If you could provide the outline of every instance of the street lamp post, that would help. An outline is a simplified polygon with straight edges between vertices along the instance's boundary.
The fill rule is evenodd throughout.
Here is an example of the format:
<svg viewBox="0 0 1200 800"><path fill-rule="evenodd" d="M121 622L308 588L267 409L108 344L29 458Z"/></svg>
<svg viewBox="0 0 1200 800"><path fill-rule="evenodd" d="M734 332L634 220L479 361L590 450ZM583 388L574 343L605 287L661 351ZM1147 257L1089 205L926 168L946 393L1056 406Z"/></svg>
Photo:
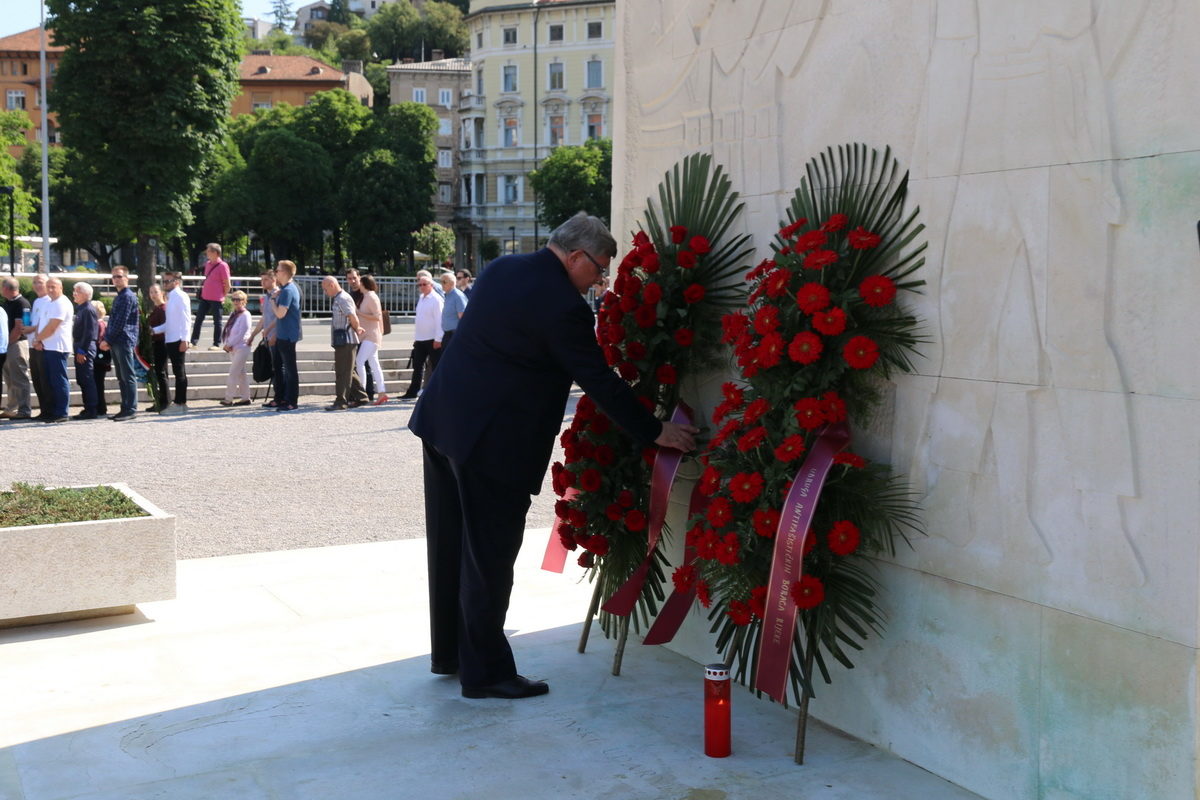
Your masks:
<svg viewBox="0 0 1200 800"><path fill-rule="evenodd" d="M15 186L0 186L0 194L8 195L9 215L9 231L8 240L10 259L10 275L15 275L15 253L16 249L15 238Z"/></svg>
<svg viewBox="0 0 1200 800"><path fill-rule="evenodd" d="M515 254L517 251L517 243L515 230L515 226L510 226L511 253Z"/></svg>

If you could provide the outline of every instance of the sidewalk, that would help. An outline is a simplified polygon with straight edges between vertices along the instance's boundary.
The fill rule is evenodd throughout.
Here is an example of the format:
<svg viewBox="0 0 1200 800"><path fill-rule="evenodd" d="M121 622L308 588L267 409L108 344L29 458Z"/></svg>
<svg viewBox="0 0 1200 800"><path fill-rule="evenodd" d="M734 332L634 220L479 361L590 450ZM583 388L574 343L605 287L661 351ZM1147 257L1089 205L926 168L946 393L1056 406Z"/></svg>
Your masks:
<svg viewBox="0 0 1200 800"><path fill-rule="evenodd" d="M455 679L429 674L424 541L417 539L181 561L178 600L143 604L135 615L0 631L0 800L191 800L454 798L673 798L693 800L799 798L806 800L968 800L974 796L890 755L816 723L810 725L806 765L792 764L794 714L734 688L734 754L718 761L702 755L702 667L665 649L629 642L621 677L610 676L613 647L595 627L586 655L575 648L591 589L574 566L561 576L539 570L546 530L528 531L508 620L517 661L524 674L550 681L550 695L517 702L463 699Z"/></svg>

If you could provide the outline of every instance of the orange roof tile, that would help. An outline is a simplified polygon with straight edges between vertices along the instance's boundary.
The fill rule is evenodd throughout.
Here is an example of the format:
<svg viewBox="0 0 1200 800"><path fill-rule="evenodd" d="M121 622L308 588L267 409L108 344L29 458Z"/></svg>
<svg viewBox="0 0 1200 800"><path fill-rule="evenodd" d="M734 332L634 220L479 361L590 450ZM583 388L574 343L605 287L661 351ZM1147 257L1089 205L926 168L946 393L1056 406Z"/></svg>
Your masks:
<svg viewBox="0 0 1200 800"><path fill-rule="evenodd" d="M346 74L308 56L296 55L252 55L244 56L240 66L240 78L243 82L266 81L298 81L343 82Z"/></svg>
<svg viewBox="0 0 1200 800"><path fill-rule="evenodd" d="M41 42L41 27L36 27L9 36L0 38L0 51L13 52L25 52L35 54L40 52ZM52 45L54 31L47 29L47 53L63 53L65 47Z"/></svg>

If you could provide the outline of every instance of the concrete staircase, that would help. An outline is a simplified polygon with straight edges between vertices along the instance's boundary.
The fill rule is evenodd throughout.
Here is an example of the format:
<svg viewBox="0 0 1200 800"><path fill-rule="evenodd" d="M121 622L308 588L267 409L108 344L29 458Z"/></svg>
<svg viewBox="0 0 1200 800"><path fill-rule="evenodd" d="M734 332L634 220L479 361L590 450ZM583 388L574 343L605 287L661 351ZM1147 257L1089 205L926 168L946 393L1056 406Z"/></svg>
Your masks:
<svg viewBox="0 0 1200 800"><path fill-rule="evenodd" d="M188 400L223 400L229 368L229 355L220 351L209 351L204 346L187 351ZM300 380L300 395L334 396L335 392L334 355L331 348L297 351L297 362ZM406 390L411 379L411 369L406 368L411 348L385 347L379 354L390 397L397 397ZM119 409L120 397L116 384L115 372L110 370L105 381L105 394L110 414ZM82 396L75 381L73 364L68 364L68 376L71 386L70 405L74 408L82 406ZM249 362L246 366L253 400L264 400L267 392L268 383L253 383ZM139 384L139 406L145 408L150 400L144 384ZM169 389L173 392L174 378L168 366Z"/></svg>

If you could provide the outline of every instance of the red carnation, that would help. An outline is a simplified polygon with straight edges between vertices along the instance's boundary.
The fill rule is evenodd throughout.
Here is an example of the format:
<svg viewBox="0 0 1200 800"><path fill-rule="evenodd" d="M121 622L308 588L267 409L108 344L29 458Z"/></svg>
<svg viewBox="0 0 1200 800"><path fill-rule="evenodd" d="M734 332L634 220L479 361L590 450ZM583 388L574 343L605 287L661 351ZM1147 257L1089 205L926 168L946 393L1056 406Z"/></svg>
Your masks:
<svg viewBox="0 0 1200 800"><path fill-rule="evenodd" d="M721 472L715 467L710 464L705 470L701 477L698 487L700 494L707 497L712 497L717 493L720 487L721 479Z"/></svg>
<svg viewBox="0 0 1200 800"><path fill-rule="evenodd" d="M704 286L698 283L693 283L686 288L683 295L686 303L693 304L701 301L705 296L706 291Z"/></svg>
<svg viewBox="0 0 1200 800"><path fill-rule="evenodd" d="M800 456L805 452L805 446L804 437L800 435L791 435L775 448L774 454L777 460L784 463L788 463L794 460Z"/></svg>
<svg viewBox="0 0 1200 800"><path fill-rule="evenodd" d="M686 226L677 225L669 227L669 231L674 244L679 244L683 242L687 236L687 230Z"/></svg>
<svg viewBox="0 0 1200 800"><path fill-rule="evenodd" d="M773 509L755 510L752 515L752 525L757 535L766 538L773 538L778 528L780 516L780 511Z"/></svg>
<svg viewBox="0 0 1200 800"><path fill-rule="evenodd" d="M578 545L569 527L565 525L561 525L557 528L557 532L560 542L564 548L569 551L573 551L577 549Z"/></svg>
<svg viewBox="0 0 1200 800"><path fill-rule="evenodd" d="M851 248L861 250L877 247L881 240L879 235L868 231L860 226L848 232L848 241Z"/></svg>
<svg viewBox="0 0 1200 800"><path fill-rule="evenodd" d="M672 575L672 579L676 591L682 593L690 592L696 583L697 578L696 567L690 564L685 566L681 566L677 568Z"/></svg>
<svg viewBox="0 0 1200 800"><path fill-rule="evenodd" d="M628 313L633 311L638 307L639 303L637 297L631 294L622 294L619 301L619 307L622 312Z"/></svg>
<svg viewBox="0 0 1200 800"><path fill-rule="evenodd" d="M636 365L629 362L623 362L617 365L617 371L621 378L628 382L636 381L640 375Z"/></svg>
<svg viewBox="0 0 1200 800"><path fill-rule="evenodd" d="M602 483L602 475L597 469L589 468L581 472L579 480L581 490L589 492L593 492L599 489Z"/></svg>
<svg viewBox="0 0 1200 800"><path fill-rule="evenodd" d="M875 342L868 337L859 335L851 338L844 347L843 356L848 365L855 369L867 369L874 365L879 356L878 348Z"/></svg>
<svg viewBox="0 0 1200 800"><path fill-rule="evenodd" d="M646 304L638 307L634 313L635 322L639 328L645 329L654 326L657 321L657 306L652 304Z"/></svg>
<svg viewBox="0 0 1200 800"><path fill-rule="evenodd" d="M751 450L759 446L766 438L767 433L765 427L759 426L745 433L738 440L737 445L738 451L745 452Z"/></svg>
<svg viewBox="0 0 1200 800"><path fill-rule="evenodd" d="M746 601L735 600L730 602L728 610L726 612L733 624L740 626L748 625L752 618L752 614L750 606Z"/></svg>
<svg viewBox="0 0 1200 800"><path fill-rule="evenodd" d="M627 274L635 268L640 265L641 254L635 249L628 252L626 256L621 261L618 268L618 275Z"/></svg>
<svg viewBox="0 0 1200 800"><path fill-rule="evenodd" d="M644 285L643 298L643 302L648 305L655 305L661 300L662 294L662 289L661 285L655 282L648 282Z"/></svg>
<svg viewBox="0 0 1200 800"><path fill-rule="evenodd" d="M616 347L612 345L604 345L603 350L606 363L611 367L621 360L622 356L620 350Z"/></svg>
<svg viewBox="0 0 1200 800"><path fill-rule="evenodd" d="M844 332L847 322L846 313L839 307L833 307L813 314L812 323L814 329L827 336L837 336Z"/></svg>
<svg viewBox="0 0 1200 800"><path fill-rule="evenodd" d="M691 329L681 328L674 333L675 342L681 347L690 347L694 341L694 333Z"/></svg>
<svg viewBox="0 0 1200 800"><path fill-rule="evenodd" d="M831 297L829 290L819 283L809 282L800 287L796 295L796 303L800 310L807 314L814 314L828 307Z"/></svg>
<svg viewBox="0 0 1200 800"><path fill-rule="evenodd" d="M776 329L779 325L779 311L778 307L771 305L766 305L758 309L754 316L754 331L760 335L765 335Z"/></svg>
<svg viewBox="0 0 1200 800"><path fill-rule="evenodd" d="M836 262L838 258L837 253L831 250L814 250L807 254L802 265L804 269L821 269Z"/></svg>
<svg viewBox="0 0 1200 800"><path fill-rule="evenodd" d="M716 497L711 502L706 513L706 518L710 526L715 529L720 529L729 523L732 519L732 507L728 499L724 497Z"/></svg>
<svg viewBox="0 0 1200 800"><path fill-rule="evenodd" d="M647 234L644 231L640 230L634 233L632 241L634 245L650 245L650 240Z"/></svg>
<svg viewBox="0 0 1200 800"><path fill-rule="evenodd" d="M798 609L810 609L815 607L823 601L825 592L823 584L819 579L811 575L803 575L799 580L793 583L790 589L790 595Z"/></svg>
<svg viewBox="0 0 1200 800"><path fill-rule="evenodd" d="M589 551L584 551L579 557L577 561L578 565L586 569L589 569L593 567L595 563L595 555Z"/></svg>
<svg viewBox="0 0 1200 800"><path fill-rule="evenodd" d="M798 253L814 249L825 244L827 240L827 235L823 232L818 230L805 233L798 237L795 244L794 249Z"/></svg>
<svg viewBox="0 0 1200 800"><path fill-rule="evenodd" d="M629 490L622 490L618 495L617 502L621 505L627 508L633 506L634 502L633 493Z"/></svg>
<svg viewBox="0 0 1200 800"><path fill-rule="evenodd" d="M769 275L764 283L764 290L768 297L776 298L785 294L789 285L791 277L791 273L783 268L775 271Z"/></svg>
<svg viewBox="0 0 1200 800"><path fill-rule="evenodd" d="M798 424L806 430L814 430L824 424L826 420L819 400L813 397L799 399L793 406Z"/></svg>
<svg viewBox="0 0 1200 800"><path fill-rule="evenodd" d="M820 338L812 332L802 331L795 336L788 347L788 354L792 361L802 364L810 364L818 360L823 350L823 345Z"/></svg>
<svg viewBox="0 0 1200 800"><path fill-rule="evenodd" d="M596 461L600 466L605 467L611 466L615 461L615 453L612 447L608 445L597 445L594 456Z"/></svg>
<svg viewBox="0 0 1200 800"><path fill-rule="evenodd" d="M730 494L736 502L747 503L754 501L762 492L763 484L763 476L757 472L743 473L735 474L730 483Z"/></svg>
<svg viewBox="0 0 1200 800"><path fill-rule="evenodd" d="M743 424L749 426L757 422L766 412L770 410L770 402L765 398L758 398L751 403L746 409L743 415Z"/></svg>
<svg viewBox="0 0 1200 800"><path fill-rule="evenodd" d="M676 255L676 262L679 267L683 269L689 269L694 268L697 262L696 254L687 249L678 251Z"/></svg>
<svg viewBox="0 0 1200 800"><path fill-rule="evenodd" d="M835 232L845 228L849 220L848 216L842 213L835 213L821 226L821 230L827 232Z"/></svg>
<svg viewBox="0 0 1200 800"><path fill-rule="evenodd" d="M850 452L844 451L837 454L833 457L833 463L848 466L854 468L864 468L867 462L862 456Z"/></svg>
<svg viewBox="0 0 1200 800"><path fill-rule="evenodd" d="M635 340L626 341L625 350L626 355L630 361L636 361L644 359L647 353L646 345L643 342Z"/></svg>
<svg viewBox="0 0 1200 800"><path fill-rule="evenodd" d="M689 246L695 253L700 254L708 253L711 249L711 245L709 241L705 236L698 235L691 238L689 242Z"/></svg>
<svg viewBox="0 0 1200 800"><path fill-rule="evenodd" d="M660 264L658 253L651 252L649 253L644 253L642 257L641 267L647 274L653 274L658 272Z"/></svg>
<svg viewBox="0 0 1200 800"><path fill-rule="evenodd" d="M645 513L638 509L630 509L625 515L624 519L626 528L634 533L645 529L647 525L647 518Z"/></svg>
<svg viewBox="0 0 1200 800"><path fill-rule="evenodd" d="M625 331L623 326L619 324L613 324L608 326L608 341L616 345L625 339Z"/></svg>
<svg viewBox="0 0 1200 800"><path fill-rule="evenodd" d="M859 287L859 293L866 305L877 308L885 306L892 302L896 294L896 285L890 278L880 275L873 275L864 279Z"/></svg>
<svg viewBox="0 0 1200 800"><path fill-rule="evenodd" d="M669 385L674 385L677 381L677 373L675 367L669 364L663 364L658 367L656 371L656 379L660 384Z"/></svg>
<svg viewBox="0 0 1200 800"><path fill-rule="evenodd" d="M834 524L828 536L828 546L831 552L839 556L848 556L858 548L861 537L859 528L849 520L840 520Z"/></svg>
<svg viewBox="0 0 1200 800"><path fill-rule="evenodd" d="M588 537L583 543L584 547L589 551L597 555L602 556L606 555L609 551L610 547L610 542L604 535L597 534Z"/></svg>
<svg viewBox="0 0 1200 800"><path fill-rule="evenodd" d="M617 503L612 503L607 506L605 510L605 515L610 521L617 522L622 520L624 516L624 510Z"/></svg>

